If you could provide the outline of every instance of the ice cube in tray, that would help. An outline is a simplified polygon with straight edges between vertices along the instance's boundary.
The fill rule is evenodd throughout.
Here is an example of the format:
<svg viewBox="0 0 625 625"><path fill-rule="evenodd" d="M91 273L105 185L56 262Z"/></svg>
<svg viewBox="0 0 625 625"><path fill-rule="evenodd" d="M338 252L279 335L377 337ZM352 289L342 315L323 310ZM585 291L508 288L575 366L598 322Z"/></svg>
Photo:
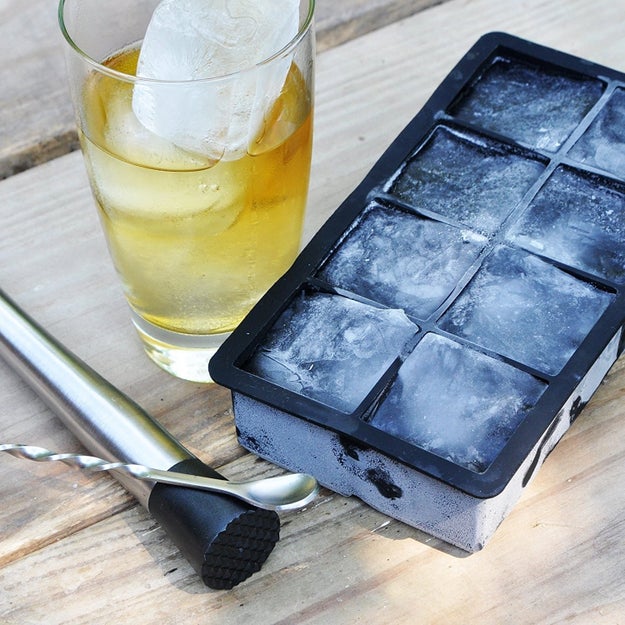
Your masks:
<svg viewBox="0 0 625 625"><path fill-rule="evenodd" d="M561 68L551 68L547 65L540 65L509 58L497 58L481 75L451 109L451 113L459 119L510 138L532 147L554 152L560 148L600 97L605 87L602 81L580 75L568 73Z"/></svg>
<svg viewBox="0 0 625 625"><path fill-rule="evenodd" d="M613 294L575 277L569 273L531 254L499 245L488 257L476 275L443 318L441 328L476 344L550 375L557 374L577 349L614 298Z"/></svg>
<svg viewBox="0 0 625 625"><path fill-rule="evenodd" d="M477 135L455 132L445 126L437 128L430 139L400 171L388 191L403 202L420 210L432 212L465 226L473 228L484 234L489 234L496 231L544 170L544 163L535 157L531 158L500 143L487 141Z"/></svg>

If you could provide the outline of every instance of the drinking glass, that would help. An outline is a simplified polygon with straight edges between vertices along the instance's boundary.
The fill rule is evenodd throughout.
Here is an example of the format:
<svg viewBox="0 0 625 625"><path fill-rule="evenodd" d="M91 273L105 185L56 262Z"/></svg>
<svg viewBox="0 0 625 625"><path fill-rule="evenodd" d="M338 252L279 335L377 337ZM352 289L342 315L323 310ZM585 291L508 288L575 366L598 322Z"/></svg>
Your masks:
<svg viewBox="0 0 625 625"><path fill-rule="evenodd" d="M154 0L60 0L59 21L66 43L67 66L79 137L93 195L113 263L121 279L133 322L148 354L159 366L182 379L209 382L208 361L213 353L270 286L289 268L299 250L308 188L312 142L314 59L313 0L273 0L293 9L293 24L285 43L283 18L273 20L262 59L252 59L245 38L254 35L254 20L242 15L236 31L242 38L226 51L236 69L199 76L188 70L189 59L197 53L197 41L185 33L169 57L157 48L148 59L148 25L158 10L176 25L175 2ZM224 19L232 19L231 0L222 0ZM171 15L163 13L161 3L170 5Z"/></svg>

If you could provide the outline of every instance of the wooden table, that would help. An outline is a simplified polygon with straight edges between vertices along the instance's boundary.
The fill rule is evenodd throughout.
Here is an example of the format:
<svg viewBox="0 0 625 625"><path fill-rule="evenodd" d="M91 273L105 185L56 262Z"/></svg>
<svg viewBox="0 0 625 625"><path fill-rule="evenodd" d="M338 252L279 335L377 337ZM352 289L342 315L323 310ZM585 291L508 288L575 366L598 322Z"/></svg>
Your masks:
<svg viewBox="0 0 625 625"><path fill-rule="evenodd" d="M515 624L622 625L625 621L625 424L624 418L625 362L618 360L596 394L484 550L469 556L360 503L326 491L308 509L282 515L282 538L260 572L230 591L208 590L151 517L108 475L85 475L61 465L31 463L0 456L0 622L4 625L125 623L171 625L179 623L262 624ZM275 473L280 470L240 449L235 438L229 391L214 385L198 385L174 379L151 364L142 352L103 242L79 153L75 151L0 181L0 286L57 338L156 417L191 450L231 479ZM331 214L460 57L484 31L504 30L625 71L625 0L450 0L320 52L318 59L316 138L306 238ZM0 361L0 441L38 444L62 451L81 451L79 443L25 385ZM67 109L67 102L41 94L42 116ZM26 121L19 114L26 103L14 95L15 127ZM0 5L0 18L11 15L6 2ZM1 71L18 85L18 77L6 67Z"/></svg>
<svg viewBox="0 0 625 625"><path fill-rule="evenodd" d="M3 61L0 73L0 180L78 148L78 144L63 57L60 32L56 16L58 0L29 0L23 3L16 0L1 0L0 5L0 57ZM341 0L340 4L332 0L316 0L317 48L323 50L412 14L442 0Z"/></svg>

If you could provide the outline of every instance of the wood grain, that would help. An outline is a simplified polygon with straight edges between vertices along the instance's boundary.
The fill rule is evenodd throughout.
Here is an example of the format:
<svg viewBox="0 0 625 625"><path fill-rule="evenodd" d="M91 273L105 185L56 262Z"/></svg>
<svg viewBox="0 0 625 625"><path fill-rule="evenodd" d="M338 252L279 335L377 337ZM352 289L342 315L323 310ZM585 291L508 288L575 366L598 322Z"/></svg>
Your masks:
<svg viewBox="0 0 625 625"><path fill-rule="evenodd" d="M7 625L140 623L144 625L175 625L179 623L350 625L359 623L394 624L618 625L625 622L625 423L623 418L625 366L621 358L484 551L469 556L352 500L326 491L308 510L284 515L281 540L261 571L228 593L207 590L153 520L117 484L105 476L87 476L65 468L0 457L0 622ZM236 443L228 391L219 387L195 385L172 378L147 361L130 325L126 307L97 224L80 155L72 153L0 182L0 285L55 336L154 415L197 454L229 476L255 476L277 470L243 451ZM345 197L472 43L486 31L503 30L624 70L625 40L621 35L625 0L522 0L451 0L319 54L315 150L306 236L310 236ZM74 452L80 446L23 383L0 362L0 438Z"/></svg>
<svg viewBox="0 0 625 625"><path fill-rule="evenodd" d="M16 0L3 0L0 4L0 57L3 61L0 71L0 178L4 178L67 153L78 148L63 56L63 43L57 20L57 0L30 0L23 2ZM316 15L318 49L323 50L412 14L441 0L342 0L317 0Z"/></svg>

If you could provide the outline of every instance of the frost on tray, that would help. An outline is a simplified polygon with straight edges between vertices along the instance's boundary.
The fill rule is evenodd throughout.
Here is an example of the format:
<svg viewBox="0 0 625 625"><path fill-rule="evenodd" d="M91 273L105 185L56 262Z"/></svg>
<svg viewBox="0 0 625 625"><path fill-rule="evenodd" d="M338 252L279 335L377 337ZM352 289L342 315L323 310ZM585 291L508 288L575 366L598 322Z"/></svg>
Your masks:
<svg viewBox="0 0 625 625"><path fill-rule="evenodd" d="M279 318L245 367L248 371L285 388L345 412L351 412L358 406L392 362L401 354L408 340L414 336L418 329L401 310L379 309L335 295L320 293L299 296Z"/></svg>
<svg viewBox="0 0 625 625"><path fill-rule="evenodd" d="M482 267L442 320L442 328L481 346L548 374L557 374L573 354L612 300L613 296L579 279L524 251L498 246L486 260Z"/></svg>
<svg viewBox="0 0 625 625"><path fill-rule="evenodd" d="M569 153L570 156L580 161L615 174L621 177L625 177L625 91L621 89L616 89L596 118Z"/></svg>
<svg viewBox="0 0 625 625"><path fill-rule="evenodd" d="M342 288L394 308L401 308L409 314L423 319L432 314L451 292L486 244L486 238L467 230L463 230L402 211L374 205L357 224L320 272L319 277L329 282L332 286Z"/></svg>
<svg viewBox="0 0 625 625"><path fill-rule="evenodd" d="M498 59L483 74L451 111L457 118L514 139L530 146L551 151L557 151L601 96L605 85L598 80L562 73L508 59Z"/></svg>
<svg viewBox="0 0 625 625"><path fill-rule="evenodd" d="M509 236L511 240L529 250L600 277L622 283L625 278L625 188L593 175L586 175L572 169L559 167L537 195L519 221L511 230Z"/></svg>
<svg viewBox="0 0 625 625"><path fill-rule="evenodd" d="M432 137L399 174L390 189L390 193L415 209L431 211L487 234L494 232L520 201L527 190L538 178L545 168L542 162L526 158L500 144L483 142L477 137L459 135L443 127L439 127Z"/></svg>
<svg viewBox="0 0 625 625"><path fill-rule="evenodd" d="M486 470L547 386L532 376L501 361L489 357L435 334L427 334L403 364L389 393L370 422L373 426L474 471L479 472Z"/></svg>

